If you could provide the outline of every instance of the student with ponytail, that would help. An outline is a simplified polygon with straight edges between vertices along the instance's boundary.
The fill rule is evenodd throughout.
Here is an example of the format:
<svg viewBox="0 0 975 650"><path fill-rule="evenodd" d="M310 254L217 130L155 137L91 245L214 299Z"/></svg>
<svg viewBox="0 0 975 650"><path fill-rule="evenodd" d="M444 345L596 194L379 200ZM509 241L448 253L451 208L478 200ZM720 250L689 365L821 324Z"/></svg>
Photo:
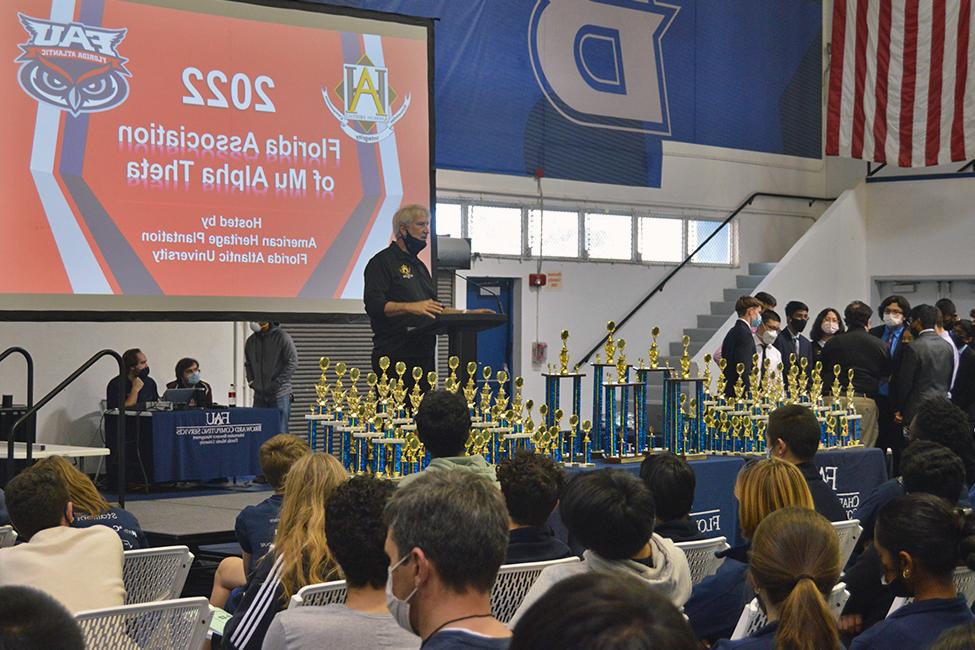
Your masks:
<svg viewBox="0 0 975 650"><path fill-rule="evenodd" d="M749 576L758 598L768 616L768 624L747 638L734 641L722 641L716 648L746 650L835 650L840 647L837 628L827 603L827 596L838 581L841 570L838 538L830 523L821 515L807 508L790 507L770 513L758 526L753 537L750 555Z"/></svg>
<svg viewBox="0 0 975 650"><path fill-rule="evenodd" d="M959 596L952 580L954 568L961 563L975 569L975 518L971 511L952 508L944 499L929 494L917 493L895 499L881 509L877 517L874 542L883 564L883 582L890 585L895 596L914 598L912 602L901 607L854 639L850 650L887 650L899 648L927 648L945 631L955 626L972 623L975 619L963 596Z"/></svg>

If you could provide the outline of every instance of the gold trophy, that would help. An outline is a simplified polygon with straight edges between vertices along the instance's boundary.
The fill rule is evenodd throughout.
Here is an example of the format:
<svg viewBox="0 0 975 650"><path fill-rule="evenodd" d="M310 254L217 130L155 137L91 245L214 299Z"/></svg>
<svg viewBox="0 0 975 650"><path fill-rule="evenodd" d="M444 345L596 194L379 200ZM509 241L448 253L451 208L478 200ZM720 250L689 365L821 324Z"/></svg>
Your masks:
<svg viewBox="0 0 975 650"><path fill-rule="evenodd" d="M509 378L507 371L502 369L496 374L496 378L499 384L498 392L495 398L495 403L498 408L499 414L507 410L509 401L505 389L505 385Z"/></svg>
<svg viewBox="0 0 975 650"><path fill-rule="evenodd" d="M682 379L690 379L690 360L689 351L690 337L685 334L682 338L682 346L683 348L680 360L681 373Z"/></svg>
<svg viewBox="0 0 975 650"><path fill-rule="evenodd" d="M832 402L836 407L840 407L839 401L841 394L841 388L840 377L842 370L840 364L835 364L833 368L834 380L831 389Z"/></svg>
<svg viewBox="0 0 975 650"><path fill-rule="evenodd" d="M616 370L617 374L617 383L622 384L626 383L626 379L628 366L624 352L626 342L621 338L618 343L617 350Z"/></svg>
<svg viewBox="0 0 975 650"><path fill-rule="evenodd" d="M414 366L411 374L413 381L413 387L409 397L412 409L412 413L415 415L423 398L420 386L420 383L423 377L423 369L418 366Z"/></svg>
<svg viewBox="0 0 975 650"><path fill-rule="evenodd" d="M704 391L706 401L709 401L711 397L711 371L710 366L712 359L711 354L705 354L703 358L704 364L704 371L703 375Z"/></svg>
<svg viewBox="0 0 975 650"><path fill-rule="evenodd" d="M568 330L562 330L561 334L562 346L559 357L560 365L559 374L563 375L567 375L569 371L568 365L569 363L569 358L567 346L567 341L569 337L569 333Z"/></svg>
<svg viewBox="0 0 975 650"><path fill-rule="evenodd" d="M739 404L743 401L744 395L744 379L745 367L744 363L739 362L736 366L737 376L736 381L733 388L736 402Z"/></svg>
<svg viewBox="0 0 975 650"><path fill-rule="evenodd" d="M569 418L569 465L576 465L576 458L575 445L576 433L579 423L578 415L572 414Z"/></svg>
<svg viewBox="0 0 975 650"><path fill-rule="evenodd" d="M592 424L590 420L584 420L581 426L583 434L583 447L581 463L585 465L592 465L590 458L590 447L591 441L589 435L592 428Z"/></svg>
<svg viewBox="0 0 975 650"><path fill-rule="evenodd" d="M435 371L429 371L426 376L427 382L431 391L436 391L438 386L439 377Z"/></svg>
<svg viewBox="0 0 975 650"><path fill-rule="evenodd" d="M608 337L604 346L604 350L606 355L606 364L613 365L616 352L616 345L614 339L614 334L616 330L616 325L614 321L609 321L607 324Z"/></svg>
<svg viewBox="0 0 975 650"><path fill-rule="evenodd" d="M657 369L659 360L659 352L657 340L660 331L658 326L654 326L651 331L652 339L650 348L648 354L649 361L651 369Z"/></svg>
<svg viewBox="0 0 975 650"><path fill-rule="evenodd" d="M480 409L482 417L490 414L491 394L490 382L492 374L492 370L490 366L485 366L482 370L483 383L482 385L481 394Z"/></svg>
<svg viewBox="0 0 975 650"><path fill-rule="evenodd" d="M319 382L323 386L327 385L327 371L330 366L330 357L321 357L319 364L321 370L321 374Z"/></svg>
<svg viewBox="0 0 975 650"><path fill-rule="evenodd" d="M718 361L719 373L717 383L716 395L720 399L724 398L726 389L727 379L725 372L728 363L727 359L723 358Z"/></svg>
<svg viewBox="0 0 975 650"><path fill-rule="evenodd" d="M451 392L455 393L460 389L460 384L457 375L457 370L460 364L460 359L456 356L450 356L448 360L449 375L446 384L446 389Z"/></svg>

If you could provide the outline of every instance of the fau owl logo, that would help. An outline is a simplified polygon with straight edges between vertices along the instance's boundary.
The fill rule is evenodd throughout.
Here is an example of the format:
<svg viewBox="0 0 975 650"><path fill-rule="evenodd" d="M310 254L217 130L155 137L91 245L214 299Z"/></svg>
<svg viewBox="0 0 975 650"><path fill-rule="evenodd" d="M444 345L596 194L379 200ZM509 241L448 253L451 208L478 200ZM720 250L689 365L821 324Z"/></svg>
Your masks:
<svg viewBox="0 0 975 650"><path fill-rule="evenodd" d="M661 44L661 40L678 11L678 7L654 0L537 0L530 20L529 35L529 53L537 81L550 103L570 121L588 126L665 135L671 131Z"/></svg>
<svg viewBox="0 0 975 650"><path fill-rule="evenodd" d="M126 35L127 29L112 30L93 27L80 23L59 23L18 14L21 23L31 38L19 46L23 53L14 61L22 64L18 76L19 84L28 95L77 116L82 113L104 111L111 109L125 101L129 91L127 77L131 75L124 65L128 60L118 55L117 46Z"/></svg>

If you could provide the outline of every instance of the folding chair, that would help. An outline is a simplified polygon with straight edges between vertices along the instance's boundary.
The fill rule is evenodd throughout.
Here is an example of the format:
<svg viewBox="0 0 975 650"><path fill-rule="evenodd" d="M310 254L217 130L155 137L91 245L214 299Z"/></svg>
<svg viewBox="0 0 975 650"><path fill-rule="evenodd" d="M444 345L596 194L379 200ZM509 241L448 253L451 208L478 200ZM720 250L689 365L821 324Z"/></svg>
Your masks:
<svg viewBox="0 0 975 650"><path fill-rule="evenodd" d="M730 548L724 536L715 538L695 541L677 543L676 546L684 551L690 569L692 585L696 585L705 578L715 573L724 562L724 558L717 557L716 553L721 552Z"/></svg>
<svg viewBox="0 0 975 650"><path fill-rule="evenodd" d="M504 565L500 567L491 595L491 605L492 613L501 623L508 623L515 613L526 595L542 571L549 566L579 562L579 557L571 557L562 559L539 562Z"/></svg>
<svg viewBox="0 0 975 650"><path fill-rule="evenodd" d="M17 533L10 524L5 526L0 526L0 548L10 547L14 545L17 538Z"/></svg>
<svg viewBox="0 0 975 650"><path fill-rule="evenodd" d="M288 608L306 606L319 606L333 604L344 604L346 600L346 580L334 581L309 585L301 588L289 601Z"/></svg>
<svg viewBox="0 0 975 650"><path fill-rule="evenodd" d="M958 592L958 594L964 596L970 609L975 601L975 572L965 567L958 567L954 570L953 577L953 581ZM887 613L888 618L895 611L905 605L913 602L913 598L907 597L898 597L893 600L892 604Z"/></svg>
<svg viewBox="0 0 975 650"><path fill-rule="evenodd" d="M114 649L135 648L142 650L200 650L208 631L211 615L207 599L201 597L137 604L79 612L75 616L84 634L86 647L95 649L110 648Z"/></svg>
<svg viewBox="0 0 975 650"><path fill-rule="evenodd" d="M179 598L194 558L187 546L170 546L157 548L132 550L124 552L123 576L126 593L126 605L159 601Z"/></svg>
<svg viewBox="0 0 975 650"><path fill-rule="evenodd" d="M767 617L761 610L757 598L755 598L745 606L730 640L738 640L749 636L767 624ZM850 594L846 589L845 583L841 582L834 586L827 598L827 603L834 619L838 620L846 603L849 598Z"/></svg>
<svg viewBox="0 0 975 650"><path fill-rule="evenodd" d="M831 522L837 534L839 539L841 567L845 567L863 531L859 520L855 519L845 521Z"/></svg>

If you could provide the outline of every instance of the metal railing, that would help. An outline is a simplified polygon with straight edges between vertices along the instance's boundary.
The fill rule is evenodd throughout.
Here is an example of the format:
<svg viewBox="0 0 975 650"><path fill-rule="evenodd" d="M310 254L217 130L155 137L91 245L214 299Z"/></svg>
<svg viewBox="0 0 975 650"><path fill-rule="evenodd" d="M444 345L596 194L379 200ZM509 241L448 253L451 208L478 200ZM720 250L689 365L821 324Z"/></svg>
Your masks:
<svg viewBox="0 0 975 650"><path fill-rule="evenodd" d="M638 311L667 285L702 249L726 227L733 221L735 217L758 198L768 198L806 201L810 206L818 202L834 202L835 198L761 192L755 192L750 195L741 203L723 220L719 226L697 245L695 249L691 252L646 295L639 303L620 319L615 322L617 331L623 327ZM608 338L608 332L580 359L577 365L581 365L588 361L601 347Z"/></svg>
<svg viewBox="0 0 975 650"><path fill-rule="evenodd" d="M26 384L26 406L29 411L33 406L33 392L34 384L33 380L34 368L32 356L26 349L18 346L12 346L0 353L0 363L9 356L16 353L22 355L25 360L27 369ZM7 479L12 478L14 465L15 440L12 429L9 434L7 462ZM29 443L27 447L27 463L30 463L32 459L32 447ZM32 433L29 437L33 437Z"/></svg>
<svg viewBox="0 0 975 650"><path fill-rule="evenodd" d="M119 469L118 474L118 498L120 506L124 509L125 503L125 407L127 370L119 353L110 349L104 349L95 354L59 384L26 411L14 424L10 433L10 438L13 442L15 431L44 406L87 370L103 357L110 356L117 361L119 369L119 394L120 414L117 427L117 449ZM8 479L12 477L14 465L13 456L13 445L11 441L9 448L8 463ZM27 458L30 460L36 432L29 432L27 443Z"/></svg>

